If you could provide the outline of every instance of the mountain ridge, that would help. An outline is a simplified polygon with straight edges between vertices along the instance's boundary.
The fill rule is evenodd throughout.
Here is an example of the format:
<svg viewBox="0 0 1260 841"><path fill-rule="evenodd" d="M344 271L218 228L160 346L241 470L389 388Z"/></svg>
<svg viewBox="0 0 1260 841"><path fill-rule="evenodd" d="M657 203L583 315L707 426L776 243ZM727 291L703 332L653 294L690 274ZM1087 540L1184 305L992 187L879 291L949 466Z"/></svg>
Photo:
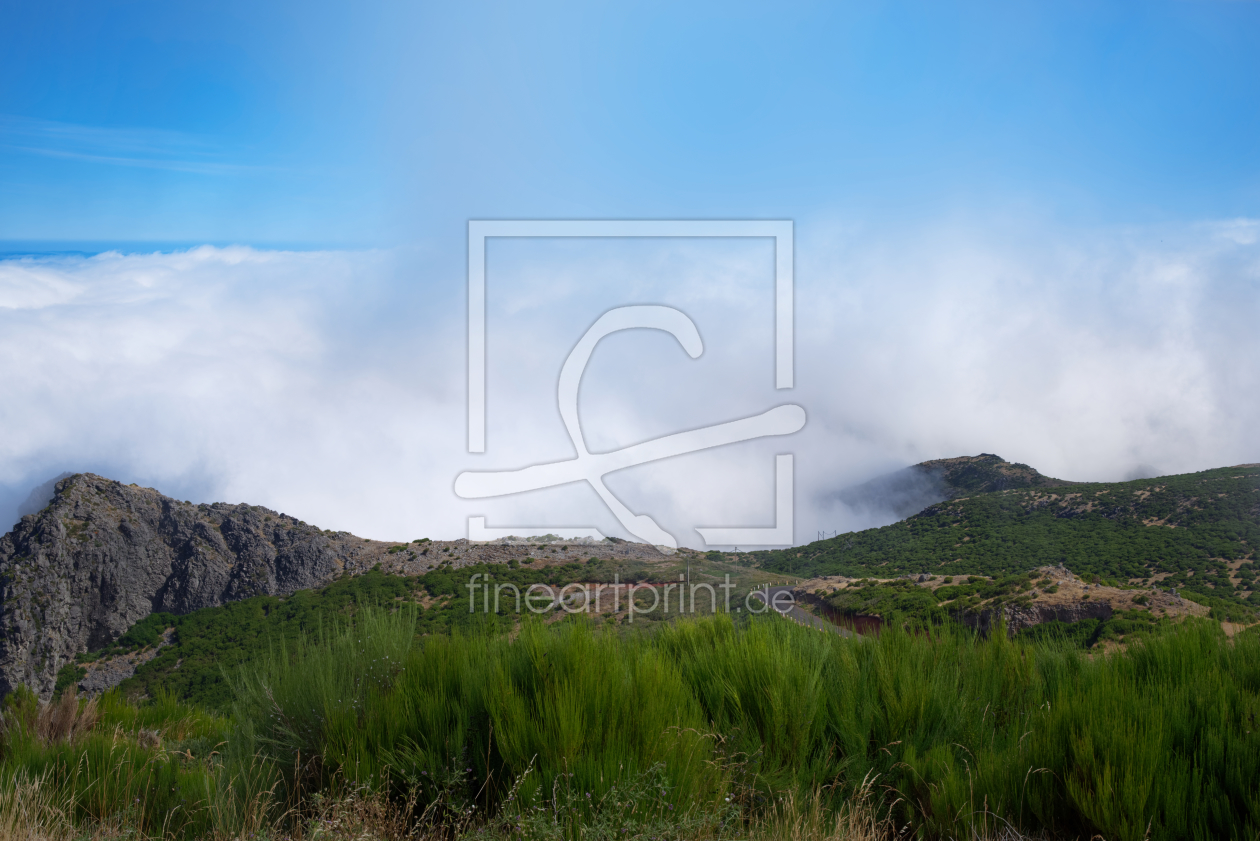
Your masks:
<svg viewBox="0 0 1260 841"><path fill-rule="evenodd" d="M928 460L872 479L834 493L831 498L857 512L878 517L882 514L890 514L898 520L903 520L934 504L968 494L1026 487L1066 486L1077 483L1045 476L1027 465L1007 462L995 454L982 453L978 455Z"/></svg>
<svg viewBox="0 0 1260 841"><path fill-rule="evenodd" d="M529 554L567 552L569 547L474 545L461 541L398 545L320 529L291 516L248 504L180 502L152 490L83 472L57 481L53 499L42 510L25 516L0 542L0 696L25 683L45 698L52 693L58 670L78 654L105 646L152 613L182 614L255 596L285 596L374 568L412 576L442 565L457 568L472 563L528 562ZM883 577L910 573L1010 575L1046 565L1067 564L1076 573L1176 586L1230 610L1260 608L1255 549L1260 546L1260 463L1124 483L1084 483L1048 478L1030 467L982 454L927 462L907 469L912 477L932 479L938 499L894 524L788 549L754 553L748 558L766 569L808 577L829 574ZM581 553L626 559L635 554L657 554L650 546L612 544L582 547Z"/></svg>
<svg viewBox="0 0 1260 841"><path fill-rule="evenodd" d="M950 498L956 498L968 493L983 493L1031 487L1051 487L1077 485L1083 483L1048 477L1026 464L1008 462L994 454L982 453L976 456L968 456L929 460L914 465L912 469L939 474L950 492Z"/></svg>
<svg viewBox="0 0 1260 841"><path fill-rule="evenodd" d="M840 535L789 549L753 553L766 569L811 577L821 575L869 576L978 574L999 576L1024 573L1040 567L1064 564L1074 572L1126 581L1153 581L1195 593L1225 609L1260 609L1260 584L1256 584L1257 552L1260 547L1260 465L1251 464L1117 483L1068 483L1015 472L1024 486L985 491L987 480L961 483L954 497L931 504L905 519L889 525Z"/></svg>
<svg viewBox="0 0 1260 841"><path fill-rule="evenodd" d="M467 540L390 542L321 529L286 514L250 504L180 502L151 488L129 485L90 473L81 473L56 481L54 497L39 511L23 516L12 531L0 538L0 697L24 684L46 699L54 692L58 670L78 655L111 644L147 615L161 613L181 615L258 596L283 597L322 586L348 575L360 575L376 567L391 574L415 576L440 567L455 569L475 563L528 563L531 555L568 557L567 552L628 562L643 557L664 558L655 547L621 541L572 544L546 537L489 544L470 544Z"/></svg>
<svg viewBox="0 0 1260 841"><path fill-rule="evenodd" d="M364 566L367 547L381 544L341 532L326 532L297 519L256 505L219 503L195 505L166 497L155 490L121 483L88 472L58 480L54 499L39 513L26 515L0 541L0 696L24 683L44 697L51 692L57 669L80 651L112 641L145 616L160 611L183 613L256 595L283 595L327 583L347 570Z"/></svg>

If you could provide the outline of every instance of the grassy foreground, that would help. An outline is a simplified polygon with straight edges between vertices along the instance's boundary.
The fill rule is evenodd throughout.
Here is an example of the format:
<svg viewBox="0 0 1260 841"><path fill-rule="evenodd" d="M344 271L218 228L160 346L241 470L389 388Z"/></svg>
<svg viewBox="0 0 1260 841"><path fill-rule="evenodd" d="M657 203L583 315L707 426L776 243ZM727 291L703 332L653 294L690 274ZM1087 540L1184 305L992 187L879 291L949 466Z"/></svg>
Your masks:
<svg viewBox="0 0 1260 841"><path fill-rule="evenodd" d="M430 837L615 838L881 837L903 832L925 838L995 837L1008 832L1082 838L1254 838L1260 828L1260 635L1225 638L1215 623L1190 622L1111 655L1091 655L1068 643L1009 641L1003 633L984 640L950 628L914 636L892 629L878 637L852 641L770 618L739 626L723 616L665 626L652 635L623 635L571 621L552 626L526 624L515 639L491 633L416 635L416 614L405 608L394 612L360 610L354 626L285 643L234 674L232 716L222 718L162 696L138 708L109 695L94 703L64 699L43 708L18 695L8 698L0 768L0 836L34 826L51 838L120 830L181 837L399 837L411 830Z"/></svg>

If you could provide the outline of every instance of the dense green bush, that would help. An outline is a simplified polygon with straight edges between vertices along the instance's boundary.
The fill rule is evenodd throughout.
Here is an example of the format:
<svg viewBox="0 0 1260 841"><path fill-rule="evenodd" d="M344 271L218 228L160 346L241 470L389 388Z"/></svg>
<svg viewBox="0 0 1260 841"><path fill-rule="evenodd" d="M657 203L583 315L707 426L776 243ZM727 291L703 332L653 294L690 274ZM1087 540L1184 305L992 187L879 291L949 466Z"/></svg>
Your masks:
<svg viewBox="0 0 1260 841"><path fill-rule="evenodd" d="M93 656L131 650L156 643L163 629L174 627L173 644L162 649L154 659L140 666L121 688L128 694L141 697L165 689L181 699L221 711L229 709L233 699L224 675L241 664L263 655L274 645L293 642L304 635L318 634L323 627L335 627L362 605L392 604L427 596L439 600L418 614L417 629L425 633L445 632L449 627L511 627L513 617L470 611L467 584L473 573L490 574L497 583L515 583L522 588L534 582L554 583L566 581L578 567L576 563L536 570L513 570L501 565L476 565L460 569L440 569L418 577L388 575L378 570L336 581L327 587L297 592L283 599L264 595L180 616L153 614L129 630L119 641Z"/></svg>

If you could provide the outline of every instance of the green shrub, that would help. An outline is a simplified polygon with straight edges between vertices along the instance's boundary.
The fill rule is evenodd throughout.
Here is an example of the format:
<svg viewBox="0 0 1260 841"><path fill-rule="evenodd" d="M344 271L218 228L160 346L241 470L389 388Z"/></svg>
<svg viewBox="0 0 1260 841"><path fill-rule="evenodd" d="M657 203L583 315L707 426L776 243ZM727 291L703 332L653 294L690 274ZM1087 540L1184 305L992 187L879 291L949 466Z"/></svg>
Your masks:
<svg viewBox="0 0 1260 841"><path fill-rule="evenodd" d="M133 626L110 647L119 651L129 651L157 644L164 630L174 625L176 617L169 613L160 612L151 614Z"/></svg>
<svg viewBox="0 0 1260 841"><path fill-rule="evenodd" d="M64 691L77 685L86 675L86 669L73 662L70 662L61 667L57 674L54 689L54 696L59 697Z"/></svg>
<svg viewBox="0 0 1260 841"><path fill-rule="evenodd" d="M0 705L0 715L3 715L8 722L21 722L25 723L33 721L39 709L39 699L31 689L23 684L19 684L16 689L4 696L3 701Z"/></svg>

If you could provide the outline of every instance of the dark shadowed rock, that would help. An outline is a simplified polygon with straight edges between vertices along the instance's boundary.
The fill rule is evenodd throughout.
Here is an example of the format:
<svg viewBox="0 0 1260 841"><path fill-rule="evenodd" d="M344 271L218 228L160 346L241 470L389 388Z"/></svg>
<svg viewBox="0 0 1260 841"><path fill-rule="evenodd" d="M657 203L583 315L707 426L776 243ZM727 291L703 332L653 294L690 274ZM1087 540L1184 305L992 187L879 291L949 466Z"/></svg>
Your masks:
<svg viewBox="0 0 1260 841"><path fill-rule="evenodd" d="M1113 608L1108 602L1098 601L1056 605L1036 604L1025 606L1010 604L998 608L972 612L964 612L955 617L964 624L984 634L989 633L1000 621L1004 622L1008 635L1013 636L1020 630L1047 622L1056 621L1070 623L1088 619L1107 620L1113 615Z"/></svg>

